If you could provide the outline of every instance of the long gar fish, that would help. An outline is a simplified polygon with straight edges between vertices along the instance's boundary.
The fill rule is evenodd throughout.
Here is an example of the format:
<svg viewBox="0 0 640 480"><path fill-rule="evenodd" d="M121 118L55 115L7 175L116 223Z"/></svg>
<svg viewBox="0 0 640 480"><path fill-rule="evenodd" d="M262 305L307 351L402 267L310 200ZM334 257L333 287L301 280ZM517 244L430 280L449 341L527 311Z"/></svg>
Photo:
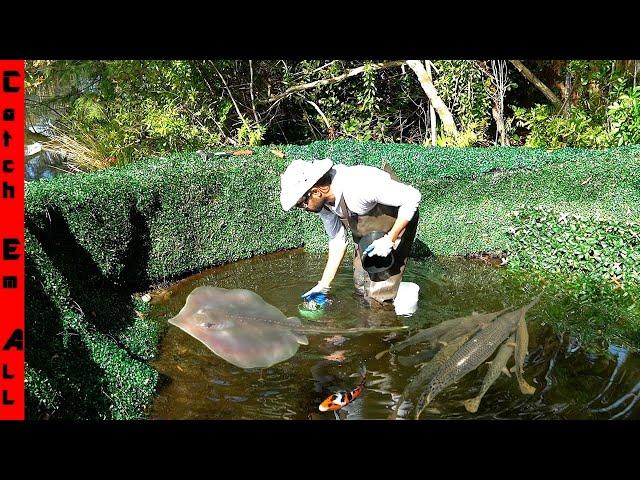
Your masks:
<svg viewBox="0 0 640 480"><path fill-rule="evenodd" d="M416 410L416 418L418 418L423 409L430 403L433 398L445 388L458 380L468 373L476 368L492 355L496 348L513 333L519 320L524 317L526 311L538 302L540 294L533 301L519 310L505 314L499 317L469 340L457 351L453 354L439 370L428 386L426 391L421 397Z"/></svg>
<svg viewBox="0 0 640 480"><path fill-rule="evenodd" d="M506 308L498 312L494 312L485 314L478 314L456 318L444 321L439 324L429 328L420 330L415 334L403 341L397 343L390 348L390 353L396 353L411 345L423 342L428 342L434 344L446 335L446 341L452 340L477 325L490 322L510 308Z"/></svg>
<svg viewBox="0 0 640 480"><path fill-rule="evenodd" d="M422 351L417 354L410 356L398 356L397 360L400 365L407 366L412 366L417 364L424 363L434 358L438 351L438 347L433 349L429 349Z"/></svg>
<svg viewBox="0 0 640 480"><path fill-rule="evenodd" d="M515 336L511 335L507 341L502 344L493 360L492 361L482 384L480 391L476 397L464 401L464 405L467 411L473 413L477 412L480 403L483 397L493 383L497 380L501 373L504 373L510 377L510 372L506 369L506 365L509 359L513 354L515 345Z"/></svg>
<svg viewBox="0 0 640 480"><path fill-rule="evenodd" d="M400 407L406 399L413 395L422 387L427 384L452 355L470 338L471 334L467 334L462 336L448 344L443 346L433 358L430 362L424 365L413 380L405 388L401 397L397 403L395 409L390 418L395 419Z"/></svg>
<svg viewBox="0 0 640 480"><path fill-rule="evenodd" d="M528 384L523 376L523 371L524 359L528 352L528 343L529 339L526 322L523 314L518 323L516 333L515 356L515 363L514 367L520 390L524 394L530 395L535 393L536 388Z"/></svg>

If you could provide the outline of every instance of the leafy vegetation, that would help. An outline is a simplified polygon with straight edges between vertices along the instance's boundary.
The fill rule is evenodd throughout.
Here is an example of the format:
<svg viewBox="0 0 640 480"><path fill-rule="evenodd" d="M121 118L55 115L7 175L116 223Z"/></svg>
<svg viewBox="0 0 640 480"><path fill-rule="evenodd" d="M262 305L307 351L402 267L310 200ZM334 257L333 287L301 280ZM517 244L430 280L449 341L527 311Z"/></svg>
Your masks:
<svg viewBox="0 0 640 480"><path fill-rule="evenodd" d="M537 104L530 108L519 106L513 106L515 125L525 127L528 132L524 142L525 146L558 148L568 146L596 148L634 144L640 143L640 87L637 83L638 68L635 61L632 66L626 62L602 61L568 61L564 69L565 82L560 85L565 97L563 107L559 112L547 104Z"/></svg>
<svg viewBox="0 0 640 480"><path fill-rule="evenodd" d="M508 248L512 254L509 259L510 268L520 276L524 270L532 272L547 286L547 293L556 297L555 315L567 310L569 304L581 310L580 317L589 321L575 322L564 314L558 317L551 314L550 318L563 318L564 325L555 324L556 328L569 329L579 333L584 340L591 343L604 343L595 341L605 337L610 342L621 342L637 350L640 341L640 223L617 219L609 220L566 213L553 208L540 207L524 208L512 212L513 225L508 232L513 244Z"/></svg>
<svg viewBox="0 0 640 480"><path fill-rule="evenodd" d="M511 262L519 267L532 268L551 273L558 273L562 272L579 274L584 280L591 280L597 283L609 282L619 288L623 288L627 285L640 287L640 224L629 221L584 218L579 215L559 212L543 207L534 207L513 212L515 226L509 231L514 240L513 251L518 253Z"/></svg>

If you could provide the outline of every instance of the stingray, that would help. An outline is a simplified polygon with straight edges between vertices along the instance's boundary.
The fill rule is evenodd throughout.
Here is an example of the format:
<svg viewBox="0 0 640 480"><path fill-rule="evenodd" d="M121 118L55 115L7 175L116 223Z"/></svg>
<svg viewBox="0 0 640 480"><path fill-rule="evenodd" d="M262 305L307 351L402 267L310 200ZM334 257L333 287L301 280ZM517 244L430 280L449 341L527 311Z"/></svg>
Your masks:
<svg viewBox="0 0 640 480"><path fill-rule="evenodd" d="M257 294L249 290L241 289L227 289L209 286L201 286L194 289L189 295L184 306L177 315L167 321L200 341L214 353L228 362L242 368L266 368L288 359L297 353L299 346L309 344L305 333L326 334L353 334L373 332L386 332L405 329L408 327L355 328L340 330L304 326L298 317L287 317L276 307L266 302Z"/></svg>

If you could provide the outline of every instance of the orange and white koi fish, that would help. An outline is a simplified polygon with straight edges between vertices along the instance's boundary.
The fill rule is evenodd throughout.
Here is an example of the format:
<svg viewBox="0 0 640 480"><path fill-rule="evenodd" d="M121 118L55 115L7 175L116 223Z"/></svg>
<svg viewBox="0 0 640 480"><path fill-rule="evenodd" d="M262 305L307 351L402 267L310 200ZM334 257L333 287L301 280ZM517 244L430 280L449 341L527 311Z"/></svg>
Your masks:
<svg viewBox="0 0 640 480"><path fill-rule="evenodd" d="M340 391L329 396L319 405L319 409L321 412L330 411L336 411L347 405L357 398L362 392L365 386L366 368L364 365L360 371L362 379L359 385L352 390L348 391Z"/></svg>

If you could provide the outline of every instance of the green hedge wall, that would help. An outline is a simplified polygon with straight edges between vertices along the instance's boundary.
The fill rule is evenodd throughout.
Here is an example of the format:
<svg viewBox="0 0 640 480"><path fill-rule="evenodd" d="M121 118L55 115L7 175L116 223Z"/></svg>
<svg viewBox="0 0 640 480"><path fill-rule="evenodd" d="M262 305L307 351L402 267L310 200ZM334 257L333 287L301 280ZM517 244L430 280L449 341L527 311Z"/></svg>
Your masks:
<svg viewBox="0 0 640 480"><path fill-rule="evenodd" d="M331 158L337 163L379 165L387 161L402 180L417 187L423 194L417 244L426 246L438 256L507 249L513 244L508 232L515 226L511 212L522 205L554 207L568 213L608 221L640 221L640 146L596 151L572 149L553 151L513 148L455 149L369 142L341 141L277 147L288 155L282 160L272 154L269 147L258 147L252 156L223 158L182 153L88 174L67 175L26 184L27 346L27 382L29 418L141 418L157 384L157 374L144 362L153 357L163 328L145 320L145 306L134 299L151 284L174 279L216 264L303 245L314 252L327 248L321 222L314 216L298 210L282 212L279 202L279 176L292 159Z"/></svg>

